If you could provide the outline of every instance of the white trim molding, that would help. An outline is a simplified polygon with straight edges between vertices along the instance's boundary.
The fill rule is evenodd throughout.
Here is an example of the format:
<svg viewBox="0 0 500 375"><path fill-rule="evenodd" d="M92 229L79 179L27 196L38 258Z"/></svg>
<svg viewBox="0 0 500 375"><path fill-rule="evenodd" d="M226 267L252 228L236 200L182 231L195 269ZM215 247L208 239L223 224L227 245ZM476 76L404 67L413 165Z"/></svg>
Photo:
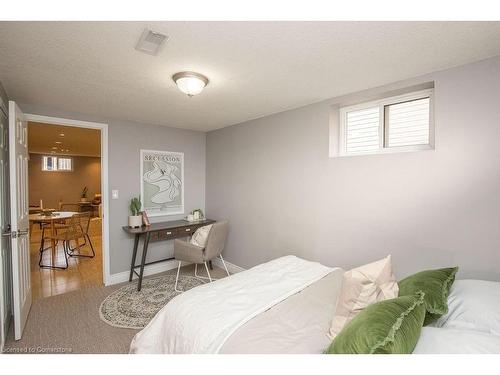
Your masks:
<svg viewBox="0 0 500 375"><path fill-rule="evenodd" d="M25 117L29 121L44 123L50 125L59 125L95 129L100 130L101 134L101 191L103 204L102 237L103 274L103 281L104 285L110 285L110 258L109 235L109 192L108 169L108 163L109 157L108 152L108 124L104 123L92 122L69 119L31 114L26 114Z"/></svg>
<svg viewBox="0 0 500 375"><path fill-rule="evenodd" d="M149 276L157 274L171 270L177 268L178 261L174 260L160 263L145 266L144 271L144 276ZM112 285L129 281L130 270L119 272L120 273L111 274L109 278L109 283L106 285ZM137 280L137 276L134 274L133 282Z"/></svg>
<svg viewBox="0 0 500 375"><path fill-rule="evenodd" d="M171 270L177 268L178 262L177 260L171 260L166 262L158 263L147 266L145 266L144 271L144 276L150 276ZM109 284L106 285L112 285L125 282L129 280L130 271L118 272L120 273L111 274L109 278ZM229 262L225 260L226 265L230 274L238 273L245 269ZM219 257L212 260L213 265L219 268L224 269L223 265ZM183 262L182 266L185 266L189 264ZM133 281L137 280L135 273Z"/></svg>

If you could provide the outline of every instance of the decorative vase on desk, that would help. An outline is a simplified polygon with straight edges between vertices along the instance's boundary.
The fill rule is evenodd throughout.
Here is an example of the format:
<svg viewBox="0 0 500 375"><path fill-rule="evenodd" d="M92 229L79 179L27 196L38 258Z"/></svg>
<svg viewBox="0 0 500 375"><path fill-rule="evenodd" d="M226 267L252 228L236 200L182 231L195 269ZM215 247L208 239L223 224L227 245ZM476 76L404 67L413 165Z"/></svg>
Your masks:
<svg viewBox="0 0 500 375"><path fill-rule="evenodd" d="M132 215L128 217L128 223L129 227L134 228L141 227L143 223L143 218L141 214L140 215L141 207L141 203L140 198L135 198L135 197L131 199L130 206L130 210L132 214Z"/></svg>
<svg viewBox="0 0 500 375"><path fill-rule="evenodd" d="M203 219L204 218L203 211L200 209L196 209L192 211L193 219L194 221L198 221Z"/></svg>

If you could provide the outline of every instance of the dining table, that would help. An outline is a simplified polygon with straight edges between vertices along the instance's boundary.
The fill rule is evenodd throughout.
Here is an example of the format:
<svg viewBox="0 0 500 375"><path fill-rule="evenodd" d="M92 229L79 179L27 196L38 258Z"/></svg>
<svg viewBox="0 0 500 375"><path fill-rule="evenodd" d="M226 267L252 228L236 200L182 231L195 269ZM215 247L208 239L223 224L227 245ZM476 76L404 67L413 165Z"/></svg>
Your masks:
<svg viewBox="0 0 500 375"><path fill-rule="evenodd" d="M44 266L44 268L60 268L55 265L57 242L54 236L56 228L56 223L62 222L63 220L68 219L79 212L65 211L54 211L46 214L42 213L38 213L30 214L29 216L30 228L33 224L50 225L52 255L51 253L52 261L50 266ZM45 249L43 247L43 237L41 240L40 250L41 254Z"/></svg>

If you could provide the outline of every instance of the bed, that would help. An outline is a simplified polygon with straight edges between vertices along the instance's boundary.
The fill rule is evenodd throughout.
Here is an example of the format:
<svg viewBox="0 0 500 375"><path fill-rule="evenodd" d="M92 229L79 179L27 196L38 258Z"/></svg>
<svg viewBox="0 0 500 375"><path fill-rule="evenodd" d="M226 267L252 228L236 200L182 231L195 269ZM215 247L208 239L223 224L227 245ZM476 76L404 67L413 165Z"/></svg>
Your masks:
<svg viewBox="0 0 500 375"><path fill-rule="evenodd" d="M319 354L324 352L331 342L328 334L342 282L343 269L332 268L292 256L285 256L212 283L203 285L182 293L167 304L144 329L135 336L130 347L130 353L181 354L185 353L230 354L252 353L257 354ZM477 322L464 321L459 325L451 323L457 321L453 315L465 316L461 309L467 308L455 294L463 294L464 287L471 295L471 283L456 281L458 293L450 293L450 299L457 302L450 305L450 312L431 327L424 327L414 353L418 354L437 353L500 353L500 336L496 334L496 328L487 327L489 323L479 329ZM491 295L489 289L500 290L498 282L483 286L482 290ZM487 322L492 322L491 316L484 316Z"/></svg>

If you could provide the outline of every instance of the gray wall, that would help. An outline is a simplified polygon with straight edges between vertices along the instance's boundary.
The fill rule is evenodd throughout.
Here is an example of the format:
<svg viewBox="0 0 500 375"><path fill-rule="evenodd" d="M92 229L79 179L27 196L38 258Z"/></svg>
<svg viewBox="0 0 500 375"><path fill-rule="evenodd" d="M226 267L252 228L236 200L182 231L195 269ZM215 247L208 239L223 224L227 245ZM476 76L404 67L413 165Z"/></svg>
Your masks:
<svg viewBox="0 0 500 375"><path fill-rule="evenodd" d="M88 189L87 198L92 201L94 194L101 192L101 170L100 166L101 162L99 157L71 156L73 163L73 171L69 172L47 171L42 171L42 155L31 153L28 165L29 180L29 201L30 205L38 206L42 198L44 208L59 208L59 202L68 203L76 203L80 201L82 189L85 185Z"/></svg>
<svg viewBox="0 0 500 375"><path fill-rule="evenodd" d="M26 113L66 118L87 121L103 122L109 125L109 195L111 199L111 190L115 189L119 190L119 199L110 201L110 270L111 274L129 270L133 241L120 227L127 224L127 218L129 214L128 205L130 197L140 195L140 149L167 150L171 151L184 152L185 162L185 212L198 208L205 209L205 133L171 128L96 117L41 107L24 103L18 103L21 109ZM150 244L148 255L148 260L155 260L166 257L173 253L173 241L163 241ZM160 220L171 220L180 219L184 215L174 215L156 219Z"/></svg>
<svg viewBox="0 0 500 375"><path fill-rule="evenodd" d="M246 268L288 253L347 269L392 254L396 272L399 277L427 268L458 265L461 269L459 276L500 280L500 57L484 61L285 112L207 133L207 212L210 217L230 219L231 228L225 255L230 262ZM339 105L368 100L414 85L425 84L435 81L435 150L383 155L329 158L329 126L336 130Z"/></svg>

